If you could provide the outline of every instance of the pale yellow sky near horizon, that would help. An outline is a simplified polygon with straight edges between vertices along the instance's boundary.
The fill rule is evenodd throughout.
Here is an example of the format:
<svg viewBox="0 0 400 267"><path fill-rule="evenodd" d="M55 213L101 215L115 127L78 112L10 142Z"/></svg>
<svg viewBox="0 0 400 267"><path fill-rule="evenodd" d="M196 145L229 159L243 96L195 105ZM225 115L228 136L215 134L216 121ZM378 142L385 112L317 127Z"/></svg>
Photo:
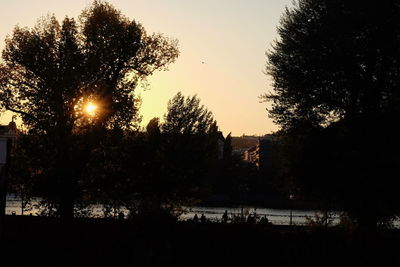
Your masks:
<svg viewBox="0 0 400 267"><path fill-rule="evenodd" d="M179 90L185 95L198 94L202 104L212 111L225 136L231 131L233 136L245 135L261 135L273 132L279 128L268 117L265 103L259 103L258 96L271 90L271 81L263 72L265 67L266 59L265 53L277 37L276 28L286 6L292 6L292 0L199 0L195 1L175 0L109 0L117 9L121 10L124 15L141 23L149 33L158 32L179 40L180 56L175 63L169 66L169 71L155 73L150 79L149 91L138 88L136 92L143 100L140 112L143 117L142 125L146 125L154 116L162 119L167 107L167 103ZM33 27L37 19L43 15L54 14L61 20L66 15L77 18L83 8L90 6L91 0L52 1L48 0L0 0L0 50L4 49L4 40L8 34L12 34L15 25ZM0 123L7 123L10 119L9 115L3 113L0 117Z"/></svg>

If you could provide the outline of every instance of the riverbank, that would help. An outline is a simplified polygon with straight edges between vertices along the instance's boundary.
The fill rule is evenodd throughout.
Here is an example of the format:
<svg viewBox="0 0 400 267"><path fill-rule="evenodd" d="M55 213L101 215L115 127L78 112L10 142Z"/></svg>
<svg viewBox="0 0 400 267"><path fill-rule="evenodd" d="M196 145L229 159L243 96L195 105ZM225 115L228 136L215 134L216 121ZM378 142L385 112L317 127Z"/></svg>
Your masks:
<svg viewBox="0 0 400 267"><path fill-rule="evenodd" d="M239 205L237 206L200 206L182 207L184 211L179 218L179 220L192 220L196 213L198 217L202 214L204 214L208 220L215 222L221 221L223 213L227 212L229 221L240 216L247 218L249 214L256 216L256 220L259 221L263 217L265 217L274 224L278 224L289 225L291 220L290 215L292 213L293 224L304 225L308 223L310 219L316 219L316 216L320 216L325 212L318 210L307 209L301 210L298 207L294 205L288 209L280 209L266 208L262 206L253 206ZM6 215L22 215L21 200L16 196L9 195L7 200ZM84 216L92 218L104 218L104 207L100 204L86 206L88 207ZM26 215L30 215L37 216L42 213L42 209L38 208L40 199L32 199L32 201L29 209L25 208L24 213ZM333 225L340 224L340 217L342 212L332 210L328 214ZM128 217L129 211L122 207L120 211L124 213ZM395 221L396 227L400 228L400 220Z"/></svg>
<svg viewBox="0 0 400 267"><path fill-rule="evenodd" d="M1 244L2 261L7 261L7 266L76 266L80 265L93 266L251 266L255 265L260 266L363 266L374 261L379 262L379 266L399 266L400 262L398 255L400 232L396 230L379 232L376 234L354 233L338 228L319 228L260 225L240 225L216 223L162 222L144 220L133 222L123 220L89 219L76 219L70 222L64 222L55 218L27 216L6 216L3 237Z"/></svg>

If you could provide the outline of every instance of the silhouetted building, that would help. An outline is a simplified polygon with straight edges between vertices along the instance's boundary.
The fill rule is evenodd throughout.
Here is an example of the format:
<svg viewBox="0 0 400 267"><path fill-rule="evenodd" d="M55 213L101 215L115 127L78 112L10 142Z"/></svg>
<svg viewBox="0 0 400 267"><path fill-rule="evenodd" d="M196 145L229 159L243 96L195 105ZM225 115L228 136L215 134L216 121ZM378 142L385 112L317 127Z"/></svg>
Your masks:
<svg viewBox="0 0 400 267"><path fill-rule="evenodd" d="M259 151L258 145L257 143L257 145L250 148L245 151L243 155L243 160L247 162L251 163L257 166L258 166L259 158L259 154L258 149Z"/></svg>
<svg viewBox="0 0 400 267"><path fill-rule="evenodd" d="M276 146L278 142L277 138L271 135L267 135L258 138L258 143L254 146L246 150L243 155L243 160L250 163L254 164L259 170L263 171L273 159L275 151Z"/></svg>
<svg viewBox="0 0 400 267"><path fill-rule="evenodd" d="M16 124L13 120L7 125L0 125L0 138L15 139L17 136L17 129Z"/></svg>
<svg viewBox="0 0 400 267"><path fill-rule="evenodd" d="M6 159L7 151L11 148L9 147L7 149L7 143L10 147L11 142L10 141L14 140L17 136L17 130L16 125L14 121L12 121L7 125L0 125L0 164L3 165L6 163Z"/></svg>
<svg viewBox="0 0 400 267"><path fill-rule="evenodd" d="M7 164L9 164L10 156L10 152L12 145L13 141L17 136L17 130L15 122L13 120L6 126L0 124L0 232L2 231L3 223L3 215L5 214L6 204L6 192L7 194L6 186L6 182L8 178L7 169Z"/></svg>
<svg viewBox="0 0 400 267"><path fill-rule="evenodd" d="M257 145L260 137L258 136L250 136L242 135L244 136L236 137L232 137L232 142L231 140L232 148L232 154L235 155L239 155L244 156L245 152L249 149Z"/></svg>
<svg viewBox="0 0 400 267"><path fill-rule="evenodd" d="M258 151L258 162L257 166L260 171L264 171L267 166L272 162L274 155L274 145L276 141L274 142L271 138L267 138L265 139L260 139L259 141L258 148L257 153Z"/></svg>

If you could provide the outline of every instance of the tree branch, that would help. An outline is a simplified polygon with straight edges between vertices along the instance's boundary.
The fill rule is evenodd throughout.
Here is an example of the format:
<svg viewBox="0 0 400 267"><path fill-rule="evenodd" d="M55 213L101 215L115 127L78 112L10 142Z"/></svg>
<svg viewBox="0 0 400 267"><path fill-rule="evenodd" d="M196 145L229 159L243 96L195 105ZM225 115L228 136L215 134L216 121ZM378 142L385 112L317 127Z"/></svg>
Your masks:
<svg viewBox="0 0 400 267"><path fill-rule="evenodd" d="M6 110L16 113L29 117L35 121L38 122L40 121L34 116L33 115L23 111L19 110L16 109L11 107L7 104L5 104L5 106Z"/></svg>

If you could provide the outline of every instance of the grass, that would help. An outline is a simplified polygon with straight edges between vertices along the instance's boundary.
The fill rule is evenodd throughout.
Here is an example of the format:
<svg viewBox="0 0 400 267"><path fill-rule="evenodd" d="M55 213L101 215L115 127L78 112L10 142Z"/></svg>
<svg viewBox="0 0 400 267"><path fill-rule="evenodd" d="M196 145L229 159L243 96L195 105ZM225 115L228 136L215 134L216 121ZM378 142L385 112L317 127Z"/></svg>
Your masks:
<svg viewBox="0 0 400 267"><path fill-rule="evenodd" d="M76 266L80 265L93 266L251 266L363 266L375 262L380 266L399 266L400 262L398 255L400 232L394 230L380 232L376 234L350 232L340 228L319 228L260 225L243 225L212 223L196 224L187 222L131 221L104 219L77 219L66 223L56 218L36 217L6 216L1 246L2 260L7 262L7 266Z"/></svg>

